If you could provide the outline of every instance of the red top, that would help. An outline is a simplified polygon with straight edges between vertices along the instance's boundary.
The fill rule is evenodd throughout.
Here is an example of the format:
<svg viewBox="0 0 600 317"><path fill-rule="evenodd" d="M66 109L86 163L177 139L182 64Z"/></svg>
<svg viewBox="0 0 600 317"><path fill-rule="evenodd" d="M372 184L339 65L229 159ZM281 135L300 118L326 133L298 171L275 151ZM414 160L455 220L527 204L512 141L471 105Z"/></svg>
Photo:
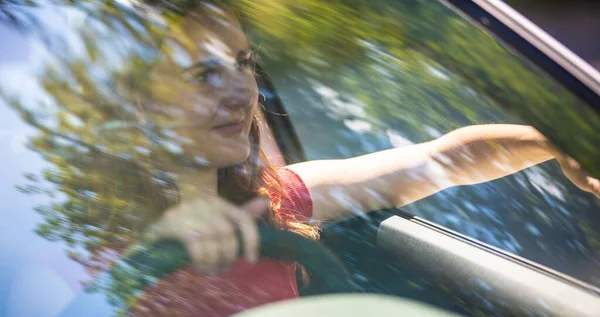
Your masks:
<svg viewBox="0 0 600 317"><path fill-rule="evenodd" d="M276 260L264 259L253 265L242 259L237 259L228 271L215 276L208 276L200 274L191 265L169 275L158 283L146 289L130 313L131 316L192 316L215 317L228 316L257 306L276 301L298 297L295 270L295 264ZM285 194L281 203L279 212L284 220L293 217L299 221L308 221L312 216L312 200L307 187L298 175L289 169L281 168L279 172L283 182Z"/></svg>

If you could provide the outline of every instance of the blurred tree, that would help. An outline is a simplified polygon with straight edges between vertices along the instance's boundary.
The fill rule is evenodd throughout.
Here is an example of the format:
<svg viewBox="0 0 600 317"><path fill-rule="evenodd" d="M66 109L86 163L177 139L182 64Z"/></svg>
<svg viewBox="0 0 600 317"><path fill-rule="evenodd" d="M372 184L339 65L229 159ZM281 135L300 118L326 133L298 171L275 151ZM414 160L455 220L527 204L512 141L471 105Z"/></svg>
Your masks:
<svg viewBox="0 0 600 317"><path fill-rule="evenodd" d="M72 247L82 247L90 253L109 242L128 241L167 207L171 180L157 165L168 160L168 152L152 138L157 138L150 128L139 122L136 102L141 102L137 95L127 94L131 87L128 82L131 69L126 67L120 72L116 72L105 82L94 79L85 63L75 60L67 62L60 70L50 69L42 77L43 86L53 98L57 105L50 115L44 105L24 105L14 98L10 104L27 123L38 129L39 135L30 138L29 148L41 154L53 167L43 172L43 178L47 183L40 187L30 184L20 189L27 193L38 193L35 188L44 188L43 192L52 194L56 199L52 205L37 208L46 219L46 223L40 225L37 231L42 236L54 241L62 240ZM136 70L144 70L145 62L132 57ZM31 177L34 182L39 179ZM113 89L120 90L117 94Z"/></svg>

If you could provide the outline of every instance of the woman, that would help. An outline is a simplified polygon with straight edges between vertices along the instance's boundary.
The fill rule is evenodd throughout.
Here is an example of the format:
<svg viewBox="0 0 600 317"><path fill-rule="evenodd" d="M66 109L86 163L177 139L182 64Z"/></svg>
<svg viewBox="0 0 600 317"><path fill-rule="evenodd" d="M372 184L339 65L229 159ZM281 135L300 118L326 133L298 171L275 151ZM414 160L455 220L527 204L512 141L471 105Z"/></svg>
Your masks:
<svg viewBox="0 0 600 317"><path fill-rule="evenodd" d="M186 51L178 60L182 67L170 65L157 70L156 76L172 86L182 70L187 81L175 89L180 123L172 130L182 141L181 146L183 155L198 164L192 169L173 167L171 171L176 175L182 203L167 210L150 232L151 238L173 238L182 241L188 249L194 265L172 274L145 292L131 311L132 315L165 315L224 316L270 302L298 296L293 264L258 258L258 239L255 218L266 217L271 224L315 239L318 235L316 227L310 224L335 221L349 217L355 210L368 211L405 205L452 186L480 183L499 178L553 158L558 159L566 175L580 188L600 196L600 183L585 174L575 162L557 152L541 134L531 127L511 125L488 125L462 128L433 141L408 147L384 151L349 159L304 162L277 170L272 167L260 147L259 123L257 119L259 94L251 63L250 45L234 15L215 6L206 6L184 19L183 28L187 32ZM236 227L242 232L241 246L236 238ZM243 251L243 259L236 258L241 247Z"/></svg>

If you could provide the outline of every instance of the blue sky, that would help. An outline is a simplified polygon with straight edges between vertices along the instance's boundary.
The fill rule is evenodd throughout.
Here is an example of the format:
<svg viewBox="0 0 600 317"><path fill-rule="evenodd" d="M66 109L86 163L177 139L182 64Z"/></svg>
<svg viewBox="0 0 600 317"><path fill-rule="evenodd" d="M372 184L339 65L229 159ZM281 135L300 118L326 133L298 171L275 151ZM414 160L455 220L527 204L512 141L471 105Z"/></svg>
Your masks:
<svg viewBox="0 0 600 317"><path fill-rule="evenodd" d="M47 197L26 195L16 191L15 185L23 184L25 180L23 176L25 172L36 173L44 168L44 162L39 156L25 148L26 137L34 132L8 107L0 101L0 179L0 267L0 316L18 316L54 316L81 290L80 281L86 277L82 267L67 258L62 244L49 242L36 235L33 231L42 218L32 209L37 205L46 203ZM28 101L44 100L44 94L35 81L34 73L45 60L46 53L43 45L38 41L24 36L0 24L0 40L5 44L0 53L0 87L6 91L17 94ZM69 26L69 15L53 10L45 9L36 11L44 24L53 27Z"/></svg>

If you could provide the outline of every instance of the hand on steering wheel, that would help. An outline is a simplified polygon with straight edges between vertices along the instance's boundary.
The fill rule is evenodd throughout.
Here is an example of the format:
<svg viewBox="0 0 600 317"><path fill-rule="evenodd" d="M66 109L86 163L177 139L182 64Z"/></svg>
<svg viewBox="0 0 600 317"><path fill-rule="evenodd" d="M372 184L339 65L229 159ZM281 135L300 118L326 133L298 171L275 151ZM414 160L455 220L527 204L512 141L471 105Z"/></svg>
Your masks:
<svg viewBox="0 0 600 317"><path fill-rule="evenodd" d="M267 208L265 199L253 200L242 208L237 208L223 201L215 199L209 202L205 200L191 202L170 210L139 243L127 250L111 270L90 285L92 293L101 293L108 298L111 305L120 312L126 312L142 290L169 274L193 262L201 270L208 272L216 272L240 256L239 246L243 245L244 256L250 261L255 261L260 257L299 263L311 273L311 280L320 281L322 293L343 293L356 292L342 263L333 253L316 241L304 237L296 233L265 226L257 226L251 215L258 215ZM198 245L208 242L214 245L208 248ZM236 227L239 228L240 234L236 234Z"/></svg>
<svg viewBox="0 0 600 317"><path fill-rule="evenodd" d="M146 241L153 242L167 239L176 240L183 243L193 263L198 270L206 274L214 274L227 269L240 254L240 242L244 258L249 262L254 263L258 260L259 252L259 238L256 225L255 218L268 211L268 199L263 197L255 198L241 207L235 206L220 197L202 197L181 204L167 211L159 222L155 224L146 236ZM235 230L239 230L241 242L239 241Z"/></svg>
<svg viewBox="0 0 600 317"><path fill-rule="evenodd" d="M169 274L187 265L192 261L184 245L178 240L168 239L166 240L156 240L151 244L138 244L127 250L122 258L108 272L92 283L86 291L89 295L89 300L96 302L94 295L99 293L109 300L111 308L106 308L114 313L116 311L120 313L126 312L142 290ZM311 274L311 279L320 281L322 293L350 293L356 291L352 284L349 275L341 262L326 248L316 241L304 237L292 232L259 225L257 229L260 243L260 257L282 260L302 264ZM79 307L76 302L73 307L67 307L63 316L73 316L72 311L80 312L81 307L88 307L84 305ZM85 296L80 300L85 303ZM77 315L89 315L77 313Z"/></svg>

